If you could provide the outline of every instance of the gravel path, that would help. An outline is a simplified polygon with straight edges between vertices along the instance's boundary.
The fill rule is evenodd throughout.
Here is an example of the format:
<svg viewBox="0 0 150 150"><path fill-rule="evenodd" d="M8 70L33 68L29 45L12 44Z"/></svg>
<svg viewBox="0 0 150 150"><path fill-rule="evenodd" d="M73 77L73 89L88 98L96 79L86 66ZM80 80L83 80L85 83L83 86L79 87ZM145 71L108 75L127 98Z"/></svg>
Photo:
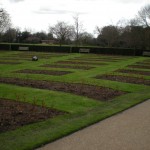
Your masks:
<svg viewBox="0 0 150 150"><path fill-rule="evenodd" d="M150 100L148 100L138 105L119 114L111 117L91 126L88 127L75 133L54 142L46 145L44 147L37 149L40 150L150 150Z"/></svg>

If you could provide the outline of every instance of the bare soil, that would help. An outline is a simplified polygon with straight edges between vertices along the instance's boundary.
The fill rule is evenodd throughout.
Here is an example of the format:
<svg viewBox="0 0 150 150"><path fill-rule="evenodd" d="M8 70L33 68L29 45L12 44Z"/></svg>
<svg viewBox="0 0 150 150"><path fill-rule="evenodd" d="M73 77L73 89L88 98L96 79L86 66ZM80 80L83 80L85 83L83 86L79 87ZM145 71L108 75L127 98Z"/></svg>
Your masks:
<svg viewBox="0 0 150 150"><path fill-rule="evenodd" d="M85 61L88 62L86 61L91 62L93 63L94 62L98 63L96 62L117 62L118 60L104 59L95 59L92 58L88 59L68 59L71 61Z"/></svg>
<svg viewBox="0 0 150 150"><path fill-rule="evenodd" d="M26 53L17 54L13 54L13 56L21 58L21 57L26 58L32 58L33 56L37 56L39 58L44 59L42 58L47 59L54 57L56 57L67 56L64 54L52 54L46 53L42 53L34 52L36 53L32 52L33 53L24 52ZM10 58L12 56L11 54Z"/></svg>
<svg viewBox="0 0 150 150"><path fill-rule="evenodd" d="M147 59L142 62L145 62L150 63L150 59Z"/></svg>
<svg viewBox="0 0 150 150"><path fill-rule="evenodd" d="M98 79L103 79L115 81L123 82L128 83L141 84L146 85L150 85L150 80L148 80L138 77L132 77L126 76L116 75L112 75L107 74L99 76L95 77Z"/></svg>
<svg viewBox="0 0 150 150"><path fill-rule="evenodd" d="M88 62L74 61L59 61L55 63L64 64L80 64L93 65L106 65L108 64L101 62L102 63L95 62L97 63L92 62Z"/></svg>
<svg viewBox="0 0 150 150"><path fill-rule="evenodd" d="M42 81L26 79L14 78L2 78L1 76L0 81L0 83L14 84L15 85L31 87L36 88L42 89L46 89L50 90L66 92L71 93L82 96L84 96L98 100L103 101L107 101L112 99L117 96L119 96L123 94L125 94L126 93L121 91L110 89L110 88L95 86L83 84L68 83L58 82Z"/></svg>
<svg viewBox="0 0 150 150"><path fill-rule="evenodd" d="M21 126L37 122L45 120L49 118L53 118L55 116L64 114L65 113L54 109L53 109L42 106L39 106L23 102L16 101L2 98L0 98L0 133L6 131L15 129Z"/></svg>
<svg viewBox="0 0 150 150"><path fill-rule="evenodd" d="M82 57L75 57L73 58L80 59L100 59L109 60L107 59L111 60L109 59L114 60L124 60L129 58L127 57L128 58L124 57L120 56L122 57L114 57L107 55L106 57L104 56L96 56L84 57L86 56Z"/></svg>
<svg viewBox="0 0 150 150"><path fill-rule="evenodd" d="M0 58L2 60L8 60L6 61L13 60L17 60L15 61L24 60L31 60L29 58L25 58L13 57L9 57L5 56L7 57Z"/></svg>
<svg viewBox="0 0 150 150"><path fill-rule="evenodd" d="M12 65L21 64L21 62L12 62L0 61L0 64L7 64Z"/></svg>
<svg viewBox="0 0 150 150"><path fill-rule="evenodd" d="M46 70L34 70L27 69L23 70L15 71L17 73L22 73L35 74L39 74L52 75L56 75L58 76L65 75L73 72L67 71L60 71Z"/></svg>
<svg viewBox="0 0 150 150"><path fill-rule="evenodd" d="M135 68L146 69L150 69L150 66L142 65L128 65L130 66L126 66L130 68Z"/></svg>
<svg viewBox="0 0 150 150"><path fill-rule="evenodd" d="M42 52L44 53L40 52L35 52L27 51L29 52L24 52L16 54L12 54L15 55L20 56L25 55L30 56L34 55L47 56L47 55L50 56L65 56L68 54L66 53L50 53Z"/></svg>
<svg viewBox="0 0 150 150"><path fill-rule="evenodd" d="M53 65L49 64L44 64L46 65L42 65L42 67L46 67L55 68L64 68L77 69L88 70L93 68L95 67L87 66L73 65L56 65L58 64Z"/></svg>
<svg viewBox="0 0 150 150"><path fill-rule="evenodd" d="M134 70L120 69L115 71L118 72L125 73L134 74L143 75L150 76L150 71L144 71Z"/></svg>
<svg viewBox="0 0 150 150"><path fill-rule="evenodd" d="M136 62L136 64L143 65L143 66L150 65L150 62Z"/></svg>

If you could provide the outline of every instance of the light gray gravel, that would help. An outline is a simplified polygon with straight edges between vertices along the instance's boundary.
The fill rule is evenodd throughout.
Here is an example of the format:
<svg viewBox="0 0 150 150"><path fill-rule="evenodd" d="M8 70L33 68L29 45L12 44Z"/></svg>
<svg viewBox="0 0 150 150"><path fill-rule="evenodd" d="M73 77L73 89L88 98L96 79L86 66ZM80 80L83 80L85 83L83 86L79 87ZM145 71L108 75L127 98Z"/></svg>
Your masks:
<svg viewBox="0 0 150 150"><path fill-rule="evenodd" d="M44 147L37 149L40 150L150 150L150 100L148 100L144 102L119 114L111 117L91 126L88 127L73 134L46 145Z"/></svg>

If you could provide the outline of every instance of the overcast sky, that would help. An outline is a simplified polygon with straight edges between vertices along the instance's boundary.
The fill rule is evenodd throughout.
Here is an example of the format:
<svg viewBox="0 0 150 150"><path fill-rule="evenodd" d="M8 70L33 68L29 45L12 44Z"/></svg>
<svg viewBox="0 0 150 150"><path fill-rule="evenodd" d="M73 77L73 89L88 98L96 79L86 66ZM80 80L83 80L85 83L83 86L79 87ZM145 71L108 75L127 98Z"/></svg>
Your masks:
<svg viewBox="0 0 150 150"><path fill-rule="evenodd" d="M18 27L22 30L26 29L30 29L34 31L34 32L39 31L47 31L49 25L53 25L57 23L57 21L64 21L70 24L73 24L73 17L77 14L79 14L79 19L81 20L84 27L86 31L93 33L94 30L96 26L100 26L101 27L107 25L113 24L114 25L121 19L130 19L134 17L137 13L139 9L147 4L150 4L150 0L0 0L0 7L3 8L10 14L13 26Z"/></svg>

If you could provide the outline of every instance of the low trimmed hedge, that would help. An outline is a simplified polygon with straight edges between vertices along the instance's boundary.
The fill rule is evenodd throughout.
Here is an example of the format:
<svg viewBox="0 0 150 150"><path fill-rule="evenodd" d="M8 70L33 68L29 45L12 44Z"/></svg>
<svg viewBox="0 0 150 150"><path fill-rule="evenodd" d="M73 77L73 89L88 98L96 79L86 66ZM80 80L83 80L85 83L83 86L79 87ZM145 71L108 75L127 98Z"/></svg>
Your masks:
<svg viewBox="0 0 150 150"><path fill-rule="evenodd" d="M0 46L0 50L19 50L19 47L29 47L29 51L45 52L68 53L79 53L79 49L81 48L85 48L90 49L90 53L102 54L119 55L140 56L142 55L143 51L144 50L139 49L117 48L109 48L95 47L89 46L83 47L77 46L79 47L73 46L57 46L49 45L45 45L39 44L41 45L36 44L38 45L30 44L17 44L1 43Z"/></svg>

